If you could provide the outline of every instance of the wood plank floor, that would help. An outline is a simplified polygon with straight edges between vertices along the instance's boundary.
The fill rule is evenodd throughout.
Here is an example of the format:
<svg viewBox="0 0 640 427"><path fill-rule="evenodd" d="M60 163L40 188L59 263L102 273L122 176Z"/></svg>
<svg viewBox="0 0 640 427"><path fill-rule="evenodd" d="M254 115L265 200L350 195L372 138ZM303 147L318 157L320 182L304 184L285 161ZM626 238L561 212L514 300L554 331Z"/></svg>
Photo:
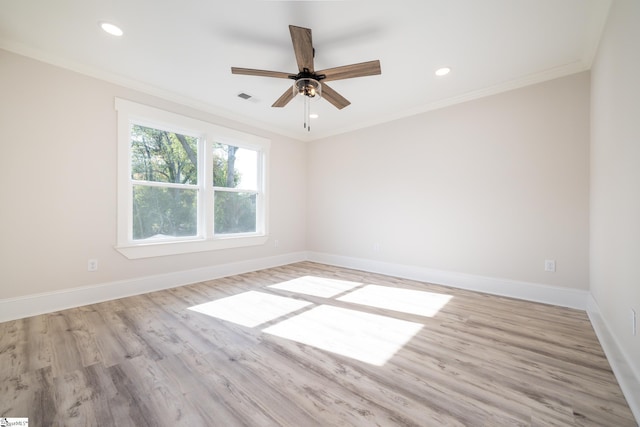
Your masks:
<svg viewBox="0 0 640 427"><path fill-rule="evenodd" d="M585 313L581 311L470 292L373 274L305 262L0 324L0 417L28 417L30 426L492 426L636 426L634 420Z"/></svg>

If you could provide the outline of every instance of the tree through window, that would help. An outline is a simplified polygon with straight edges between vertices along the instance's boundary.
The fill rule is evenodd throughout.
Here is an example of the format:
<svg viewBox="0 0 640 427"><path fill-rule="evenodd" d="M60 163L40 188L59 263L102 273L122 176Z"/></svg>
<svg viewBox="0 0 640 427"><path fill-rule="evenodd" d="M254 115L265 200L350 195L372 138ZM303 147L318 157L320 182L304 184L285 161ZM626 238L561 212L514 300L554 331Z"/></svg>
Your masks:
<svg viewBox="0 0 640 427"><path fill-rule="evenodd" d="M248 149L226 144L216 143L213 150L214 161L213 169L214 203L214 233L222 234L256 232L256 202L257 190L258 152Z"/></svg>
<svg viewBox="0 0 640 427"><path fill-rule="evenodd" d="M203 250L250 245L266 241L266 168L269 144L268 140L119 99L116 103L119 127L118 246L128 252L129 247L177 242L194 242L193 250ZM261 239L238 240L230 243L229 238L265 237ZM183 243L177 253L192 252ZM153 253L175 253L164 249ZM216 239L227 242L213 244Z"/></svg>
<svg viewBox="0 0 640 427"><path fill-rule="evenodd" d="M198 168L197 152L198 142L197 138L167 131L134 124L131 128L131 175L133 187L133 240L166 238L170 237L197 236Z"/></svg>

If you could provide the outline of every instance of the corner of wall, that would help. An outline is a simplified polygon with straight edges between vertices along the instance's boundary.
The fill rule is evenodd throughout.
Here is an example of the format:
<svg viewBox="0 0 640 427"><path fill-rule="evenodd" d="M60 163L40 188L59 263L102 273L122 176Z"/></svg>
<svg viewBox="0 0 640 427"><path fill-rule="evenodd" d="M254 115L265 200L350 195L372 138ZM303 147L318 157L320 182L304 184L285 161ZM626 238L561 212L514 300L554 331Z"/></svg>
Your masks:
<svg viewBox="0 0 640 427"><path fill-rule="evenodd" d="M595 332L616 377L629 406L636 420L640 422L640 373L635 371L629 357L624 353L623 348L619 345L615 335L611 333L611 329L607 325L605 320L602 316L598 304L590 293L587 300L587 313Z"/></svg>

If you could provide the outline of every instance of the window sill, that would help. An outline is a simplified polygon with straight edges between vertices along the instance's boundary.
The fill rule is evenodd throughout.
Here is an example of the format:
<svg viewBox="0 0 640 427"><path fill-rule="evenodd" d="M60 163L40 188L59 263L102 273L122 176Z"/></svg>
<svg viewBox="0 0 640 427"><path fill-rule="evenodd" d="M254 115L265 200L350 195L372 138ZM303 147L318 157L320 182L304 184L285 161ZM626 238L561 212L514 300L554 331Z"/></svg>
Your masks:
<svg viewBox="0 0 640 427"><path fill-rule="evenodd" d="M265 234L260 236L240 237L230 237L207 240L198 240L171 242L158 242L116 246L115 249L129 259L137 259L191 253L227 249L260 245L265 244L268 238Z"/></svg>

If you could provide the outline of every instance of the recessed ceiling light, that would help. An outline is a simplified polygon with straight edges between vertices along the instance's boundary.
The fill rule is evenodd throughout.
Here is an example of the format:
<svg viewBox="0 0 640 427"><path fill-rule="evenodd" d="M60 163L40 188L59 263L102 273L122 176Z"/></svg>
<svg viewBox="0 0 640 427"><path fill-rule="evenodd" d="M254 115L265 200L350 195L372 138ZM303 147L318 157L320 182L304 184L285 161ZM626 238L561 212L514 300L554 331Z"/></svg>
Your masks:
<svg viewBox="0 0 640 427"><path fill-rule="evenodd" d="M101 22L100 25L103 30L109 34L113 35L118 37L123 35L123 33L122 29L115 25L107 22Z"/></svg>
<svg viewBox="0 0 640 427"><path fill-rule="evenodd" d="M319 115L314 113L312 114L310 114L309 117L313 119L315 119L319 117Z"/></svg>
<svg viewBox="0 0 640 427"><path fill-rule="evenodd" d="M446 75L450 73L451 69L452 68L447 67L444 67L440 68L435 71L435 75L441 77Z"/></svg>

